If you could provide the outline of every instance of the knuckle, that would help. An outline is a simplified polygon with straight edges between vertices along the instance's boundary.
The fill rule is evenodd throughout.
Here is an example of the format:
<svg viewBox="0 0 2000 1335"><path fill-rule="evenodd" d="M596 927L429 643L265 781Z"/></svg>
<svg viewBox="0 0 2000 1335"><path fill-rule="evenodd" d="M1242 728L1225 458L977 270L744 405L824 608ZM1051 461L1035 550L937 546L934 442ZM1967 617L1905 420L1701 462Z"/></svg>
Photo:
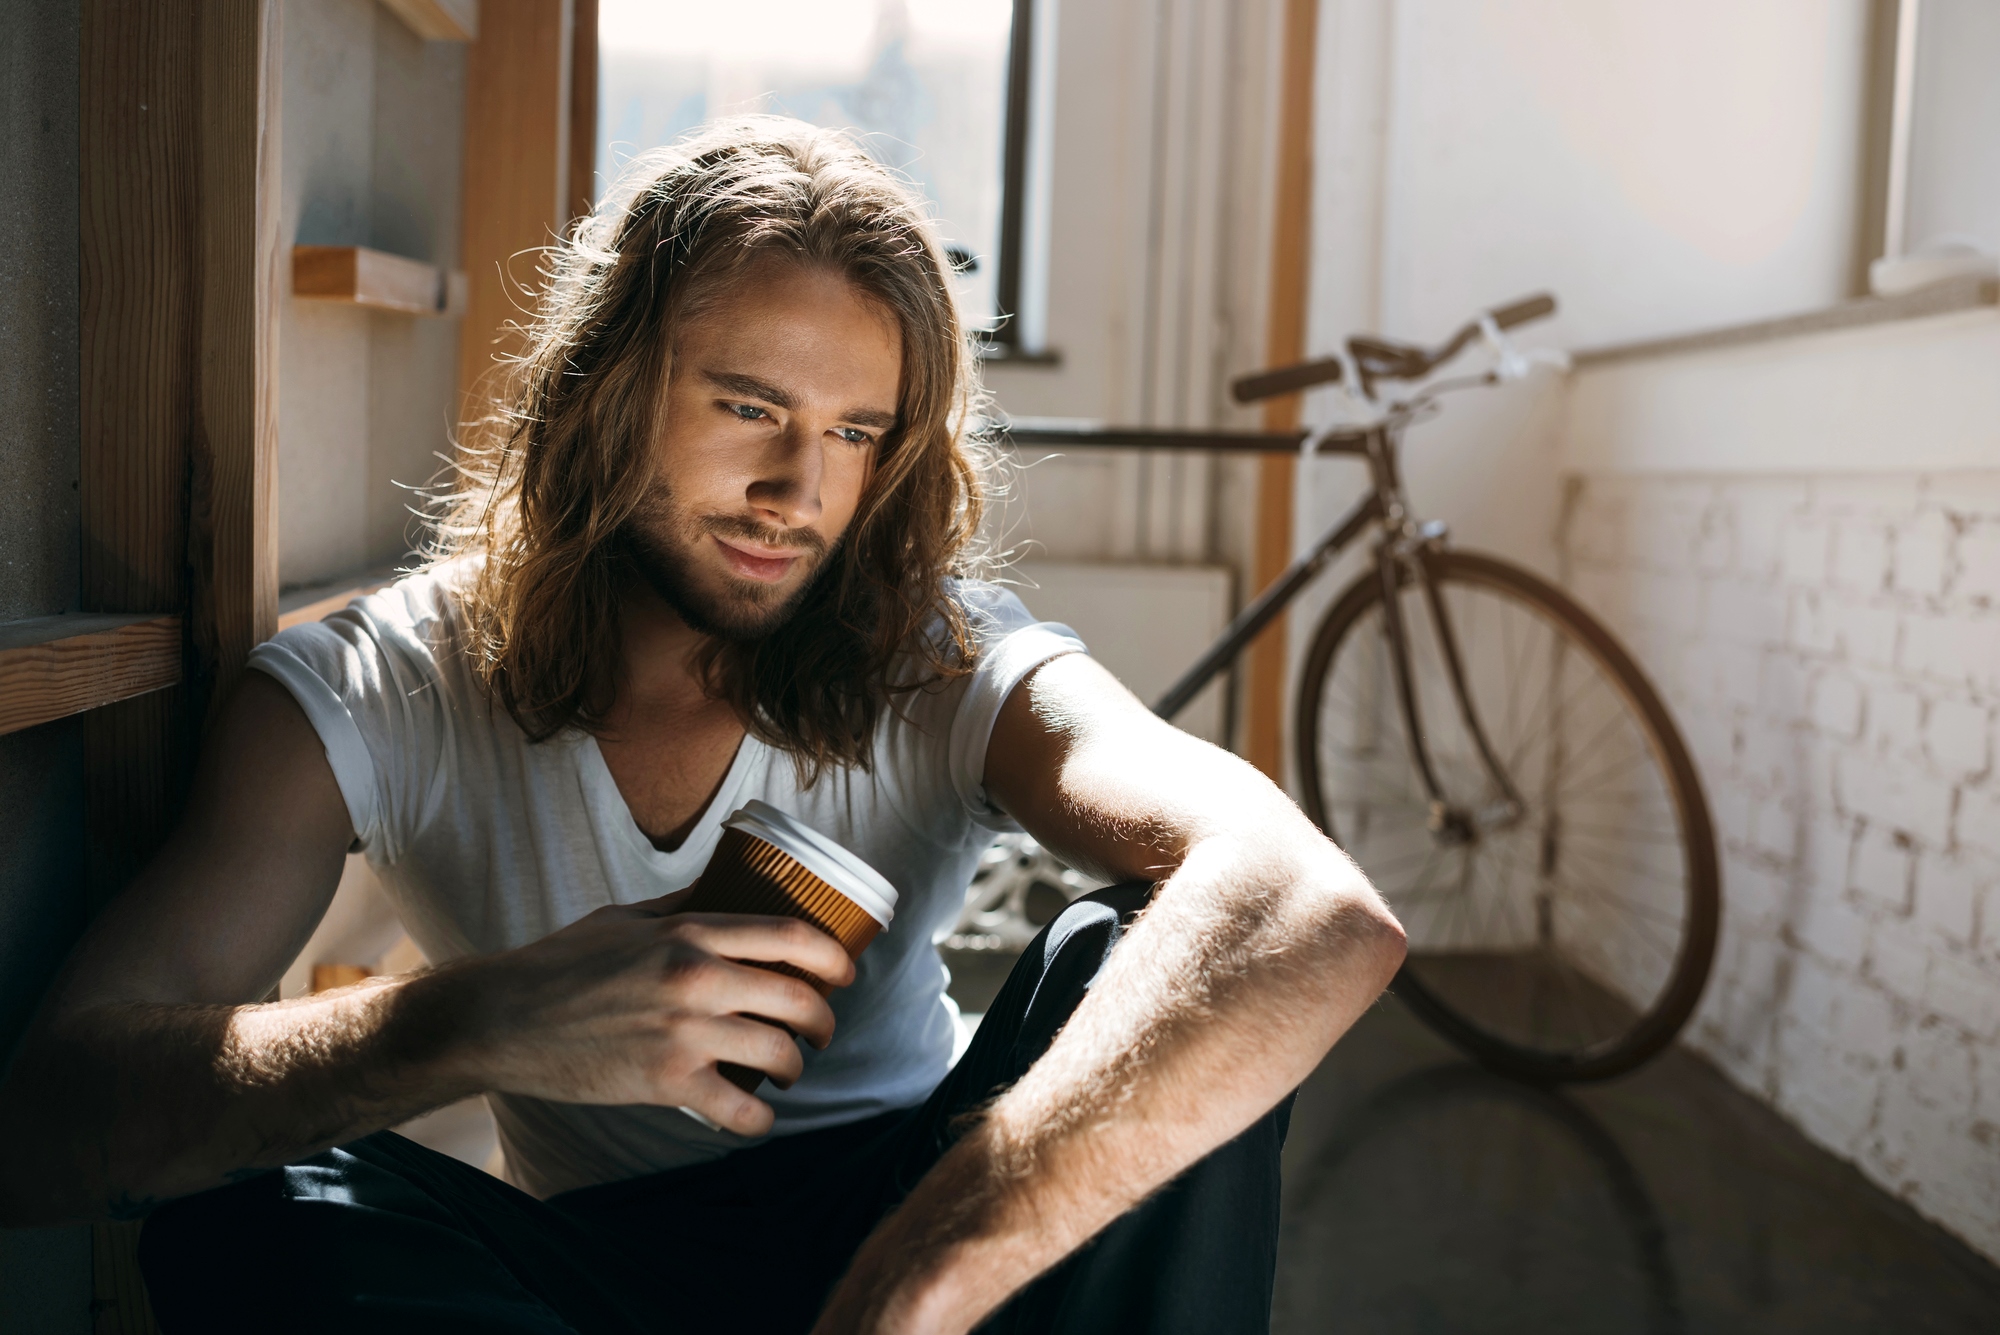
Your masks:
<svg viewBox="0 0 2000 1335"><path fill-rule="evenodd" d="M838 949L828 934L811 924L803 921L793 920L787 923L787 930L790 943L797 948L810 951L822 951L831 946Z"/></svg>
<svg viewBox="0 0 2000 1335"><path fill-rule="evenodd" d="M713 986L718 969L718 963L714 958L698 952L675 952L665 961L663 967L663 981L668 991L683 994L698 993Z"/></svg>
<svg viewBox="0 0 2000 1335"><path fill-rule="evenodd" d="M799 1012L815 1020L830 1014L830 1008L817 990L801 980L788 979L788 1002Z"/></svg>

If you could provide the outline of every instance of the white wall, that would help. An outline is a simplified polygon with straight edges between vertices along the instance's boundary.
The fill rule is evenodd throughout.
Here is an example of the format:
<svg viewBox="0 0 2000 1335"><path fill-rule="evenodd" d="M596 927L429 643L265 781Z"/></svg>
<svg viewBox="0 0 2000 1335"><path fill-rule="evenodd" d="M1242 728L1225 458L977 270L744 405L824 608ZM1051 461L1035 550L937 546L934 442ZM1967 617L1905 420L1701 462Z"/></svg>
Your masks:
<svg viewBox="0 0 2000 1335"><path fill-rule="evenodd" d="M449 267L458 262L464 47L421 40L375 0L290 0L285 13L282 222L285 244L363 245ZM399 560L411 538L408 485L428 482L437 471L456 402L458 320L416 318L285 296L280 313L279 545L281 585L311 584Z"/></svg>
<svg viewBox="0 0 2000 1335"><path fill-rule="evenodd" d="M1903 368L1990 361L2000 315L1985 312L1584 371L1575 387L1571 427L1592 428L1570 455L1597 466L1579 472L1564 553L1574 589L1640 656L1679 720L1704 778L1722 846L1724 918L1715 972L1686 1040L1836 1153L1997 1260L2000 1253L2000 840L2000 786L1994 770L1994 714L2000 707L2000 415L1987 370L1912 396ZM1812 371L1858 429L1823 433L1805 411L1792 419L1735 410L1769 380L1778 399ZM1856 351L1867 350L1874 373L1855 378ZM1669 438L1678 432L1686 465L1674 468ZM1816 468L1808 452L1827 435L1831 445ZM1608 401L1644 410L1604 413ZM1974 426L1987 444L1967 448Z"/></svg>

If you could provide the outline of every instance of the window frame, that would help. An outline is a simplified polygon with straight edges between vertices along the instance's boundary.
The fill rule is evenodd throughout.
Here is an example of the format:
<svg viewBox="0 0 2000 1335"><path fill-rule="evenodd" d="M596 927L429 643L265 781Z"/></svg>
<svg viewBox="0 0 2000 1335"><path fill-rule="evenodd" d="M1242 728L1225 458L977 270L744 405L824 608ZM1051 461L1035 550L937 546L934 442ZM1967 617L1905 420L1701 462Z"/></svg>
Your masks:
<svg viewBox="0 0 2000 1335"><path fill-rule="evenodd" d="M987 360L1054 365L1055 354L1023 345L1021 316L1025 248L1029 161L1034 126L1030 123L1036 72L1034 68L1036 0L1012 0L1002 150L1001 214L995 276L994 327L977 335L980 355Z"/></svg>

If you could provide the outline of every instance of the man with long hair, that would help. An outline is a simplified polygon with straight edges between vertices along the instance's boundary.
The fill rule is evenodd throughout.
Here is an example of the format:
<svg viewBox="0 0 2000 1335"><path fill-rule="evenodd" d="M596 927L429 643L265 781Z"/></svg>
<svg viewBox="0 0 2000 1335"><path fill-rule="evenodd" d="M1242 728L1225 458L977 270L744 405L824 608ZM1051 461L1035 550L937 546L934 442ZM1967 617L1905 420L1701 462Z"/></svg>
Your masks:
<svg viewBox="0 0 2000 1335"><path fill-rule="evenodd" d="M146 1215L140 1258L167 1330L734 1331L1255 1330L1267 1324L1277 1232L1278 1155L1291 1094L1401 961L1402 934L1360 873L1255 770L1151 717L1061 626L1033 621L1016 597L975 577L982 498L975 377L940 248L917 200L843 135L762 118L716 126L652 160L633 194L587 220L560 253L504 405L464 443L460 476L424 570L260 647L208 745L183 822L155 863L95 924L37 1018L0 1098L0 1223ZM857 961L803 922L677 911L732 813L757 798L855 851L900 891L895 923ZM991 832L1017 827L1116 885L1069 906L1024 956L961 1060L934 940L953 919ZM266 999L328 905L348 851L363 851L434 968L283 1002ZM385 1130L475 1093L490 1099L505 1147L506 1183ZM722 1062L770 1075L756 1095L722 1077Z"/></svg>

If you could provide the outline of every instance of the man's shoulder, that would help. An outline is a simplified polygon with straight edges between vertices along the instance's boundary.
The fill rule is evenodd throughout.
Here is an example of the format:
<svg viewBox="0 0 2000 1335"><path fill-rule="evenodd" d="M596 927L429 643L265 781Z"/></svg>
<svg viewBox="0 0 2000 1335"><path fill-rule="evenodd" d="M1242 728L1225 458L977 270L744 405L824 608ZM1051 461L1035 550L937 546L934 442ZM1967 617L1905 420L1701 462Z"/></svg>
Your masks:
<svg viewBox="0 0 2000 1335"><path fill-rule="evenodd" d="M906 681L923 682L915 697L937 701L927 712L952 709L969 692L978 693L976 684L998 672L1006 674L1008 661L1024 654L1041 658L1084 647L1067 625L1044 621L1030 611L1014 588L987 579L957 578L944 581L944 596L963 618L965 634L961 645L951 644L942 608L925 629L932 638L932 656L908 655L902 664ZM948 667L940 677L935 668L940 659ZM909 712L901 707L891 713Z"/></svg>
<svg viewBox="0 0 2000 1335"><path fill-rule="evenodd" d="M945 581L944 594L964 614L975 652L1015 631L1039 623L1014 588L992 580L971 578L956 578Z"/></svg>
<svg viewBox="0 0 2000 1335"><path fill-rule="evenodd" d="M468 573L459 562L431 566L401 575L396 580L360 595L318 621L294 626L282 631L272 643L311 663L325 656L355 649L386 655L433 676L434 670L457 658L463 618L460 607L468 582Z"/></svg>

